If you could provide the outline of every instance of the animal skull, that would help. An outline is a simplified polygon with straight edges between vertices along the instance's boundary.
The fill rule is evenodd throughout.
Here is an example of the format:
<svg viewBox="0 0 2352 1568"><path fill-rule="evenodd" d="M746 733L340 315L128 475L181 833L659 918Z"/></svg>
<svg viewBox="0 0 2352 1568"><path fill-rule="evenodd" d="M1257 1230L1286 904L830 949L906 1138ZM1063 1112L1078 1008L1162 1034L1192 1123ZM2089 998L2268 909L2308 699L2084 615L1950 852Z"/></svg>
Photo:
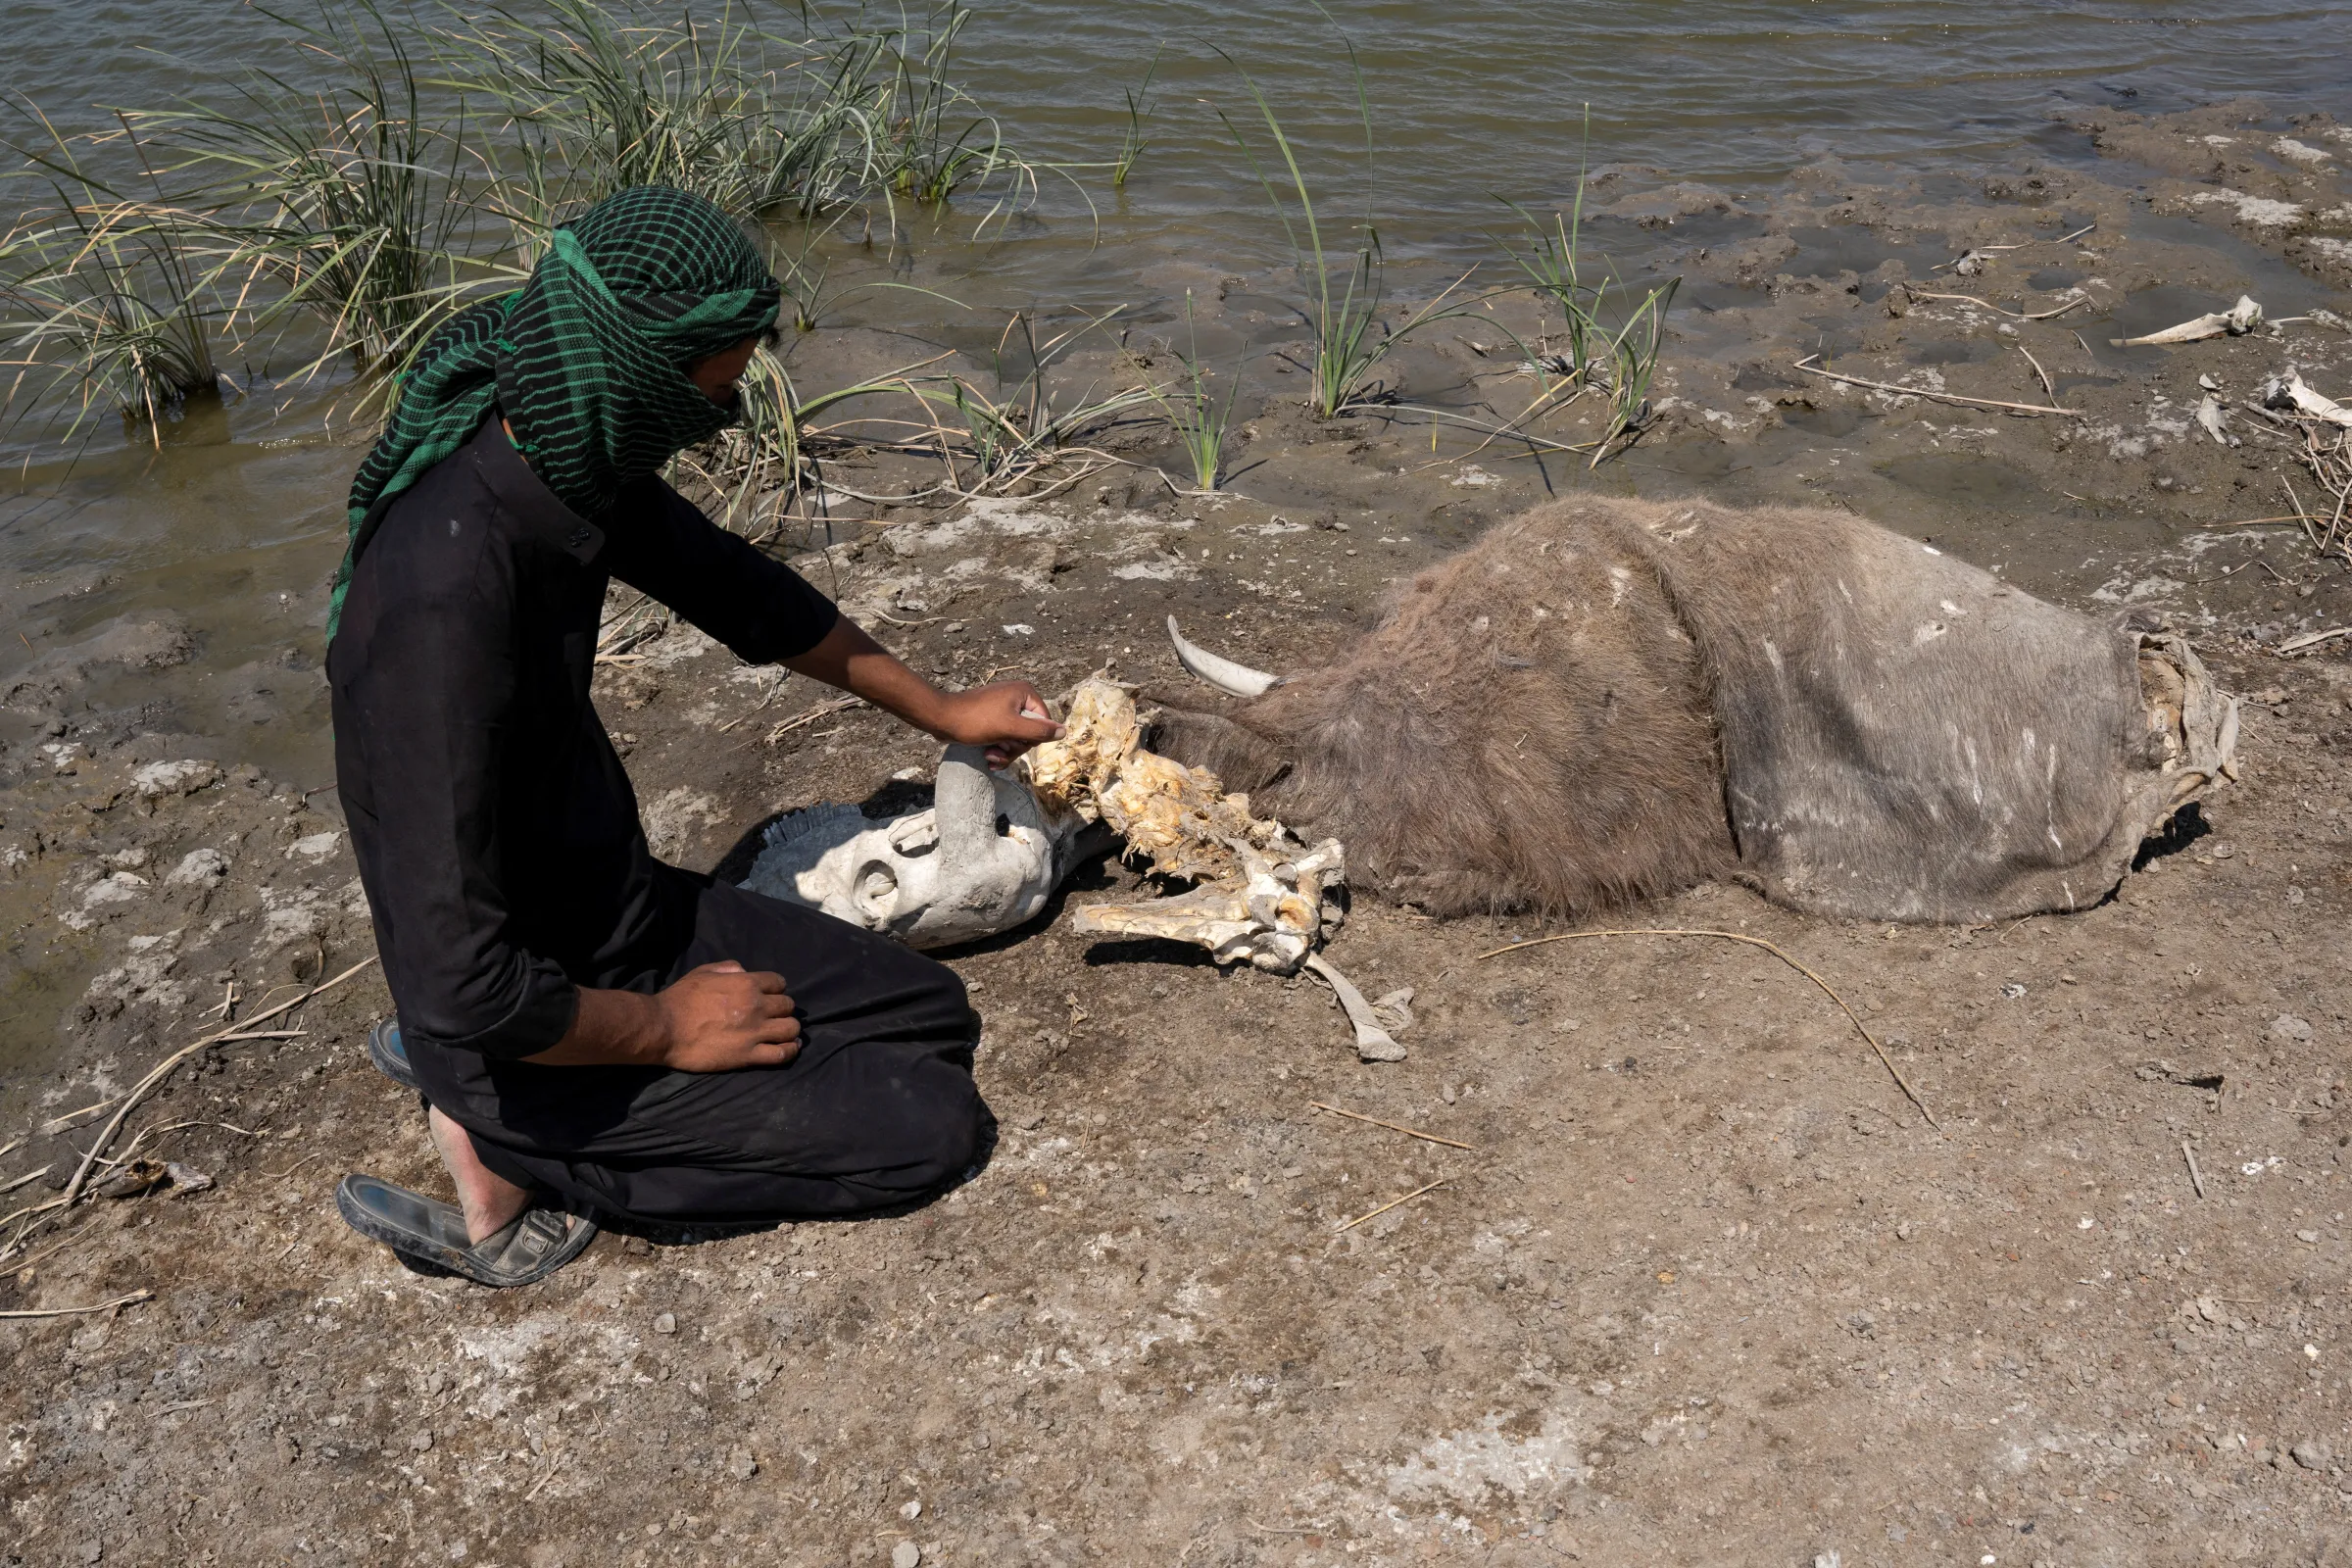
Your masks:
<svg viewBox="0 0 2352 1568"><path fill-rule="evenodd" d="M1020 925L1039 913L1067 870L1102 842L1090 823L1077 813L1049 810L1017 775L991 773L978 748L952 745L941 759L933 808L871 820L856 805L825 804L791 813L775 823L743 885L750 891L809 906L922 950L972 941Z"/></svg>

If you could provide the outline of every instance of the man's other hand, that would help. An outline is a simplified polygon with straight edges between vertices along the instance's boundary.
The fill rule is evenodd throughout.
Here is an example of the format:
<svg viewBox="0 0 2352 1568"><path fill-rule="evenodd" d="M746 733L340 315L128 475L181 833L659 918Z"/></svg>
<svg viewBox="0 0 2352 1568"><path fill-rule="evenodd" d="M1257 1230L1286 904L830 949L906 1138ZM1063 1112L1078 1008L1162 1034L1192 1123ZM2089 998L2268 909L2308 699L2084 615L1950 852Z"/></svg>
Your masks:
<svg viewBox="0 0 2352 1568"><path fill-rule="evenodd" d="M694 1072L713 1072L789 1063L799 1053L801 1025L781 975L747 971L739 962L727 960L694 968L658 994L580 988L575 1020L561 1043L523 1059L549 1066L629 1064Z"/></svg>
<svg viewBox="0 0 2352 1568"><path fill-rule="evenodd" d="M728 960L697 966L656 996L663 1019L663 1064L678 1071L712 1072L751 1066L781 1065L795 1058L800 1048L800 1022L782 977L774 972L747 971L739 962Z"/></svg>

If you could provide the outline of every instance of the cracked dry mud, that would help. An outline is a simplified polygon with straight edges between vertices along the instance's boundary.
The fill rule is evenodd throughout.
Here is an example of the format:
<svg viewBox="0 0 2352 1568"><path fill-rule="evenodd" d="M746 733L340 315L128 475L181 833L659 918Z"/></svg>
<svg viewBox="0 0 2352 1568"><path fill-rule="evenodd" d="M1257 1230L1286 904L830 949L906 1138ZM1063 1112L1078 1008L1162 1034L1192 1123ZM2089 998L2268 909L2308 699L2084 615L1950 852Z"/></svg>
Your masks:
<svg viewBox="0 0 2352 1568"><path fill-rule="evenodd" d="M1838 1011L1767 953L1708 939L1602 938L1481 959L1506 940L1571 927L1519 916L1438 922L1360 897L1332 954L1367 991L1417 987L1407 1061L1360 1064L1328 993L1159 947L1075 938L1065 907L1139 891L1115 864L1083 873L1046 923L953 956L988 1020L977 1070L1004 1131L976 1181L909 1214L719 1237L610 1235L546 1285L502 1295L410 1273L335 1219L328 1195L346 1168L434 1186L417 1106L367 1067L361 1036L389 1004L371 969L286 1021L301 1037L220 1047L135 1115L151 1152L214 1176L211 1191L98 1201L0 1279L0 1309L55 1308L154 1291L115 1315L0 1321L10 1562L601 1563L956 1564L1762 1563L2352 1562L2352 1299L2346 798L2352 684L2342 643L2282 661L2268 646L2352 613L2345 576L2285 530L2202 527L2274 513L2289 460L2242 415L2228 448L2182 422L2203 374L2241 395L2289 362L2334 396L2352 390L2352 339L2321 322L2156 352L2101 346L2253 292L2278 316L2345 303L2316 255L2336 171L2266 151L2261 173L2147 171L2288 139L2343 157L2326 124L2254 131L2220 111L2100 128L2109 167L2008 171L1982 202L1816 179L1811 198L1691 263L1697 296L1657 388L1661 427L1588 479L1357 418L1331 430L1270 402L1242 452L1244 499L1187 504L1120 472L1065 492L845 521L806 569L939 677L1173 678L1158 622L1271 668L1327 653L1377 608L1381 587L1558 485L1846 504L2088 612L2149 605L2174 614L2247 708L2240 783L2214 796L2100 908L1976 930L1850 925L1791 915L1736 887L1708 887L1604 923L1728 929L1779 943L1852 1002L1943 1125L1928 1128ZM99 1101L194 1037L233 977L245 1015L370 951L332 792L305 798L144 710L78 708L63 693L7 714L6 898L14 939L81 943L91 972L52 1066L13 1087L14 1126ZM934 750L867 710L836 710L675 628L599 679L661 851L709 867L780 808L864 796ZM2055 236L2096 218L2099 235L2054 253L2003 252L1965 291L2014 306L2106 278L2091 307L2020 328L2082 426L1831 390L1788 367L1831 340L1834 369L2018 401L2039 392L1990 312L1893 295L1962 250ZM42 1200L89 1138L88 1123L14 1150L0 1178L50 1165L7 1203ZM1403 362L1414 386L1480 373L1477 350L1434 339ZM2197 195L2222 187L2299 208L2272 230ZM912 476L877 457L842 469L870 494ZM1431 1131L1462 1151L1329 1114L1316 1102ZM1436 1181L1445 1184L1346 1232L1339 1225Z"/></svg>

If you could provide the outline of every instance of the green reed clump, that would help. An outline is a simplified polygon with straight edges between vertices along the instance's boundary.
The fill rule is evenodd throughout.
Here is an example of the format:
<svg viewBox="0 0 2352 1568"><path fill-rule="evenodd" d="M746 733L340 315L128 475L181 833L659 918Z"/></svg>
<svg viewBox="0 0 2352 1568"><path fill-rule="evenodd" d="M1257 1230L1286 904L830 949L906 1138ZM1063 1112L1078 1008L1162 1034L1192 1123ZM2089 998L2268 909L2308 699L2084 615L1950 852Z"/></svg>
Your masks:
<svg viewBox="0 0 2352 1568"><path fill-rule="evenodd" d="M419 69L399 27L373 6L361 6L356 21L322 8L318 25L293 24L314 55L333 66L331 85L304 89L270 73L256 72L221 104L128 112L125 122L173 154L184 187L153 215L206 262L216 288L236 288L222 314L252 331L275 331L299 318L312 323L315 356L294 374L304 376L346 355L369 371L397 372L434 331L488 284L511 283L524 271L508 247L508 229L484 211L480 198L493 177L462 111L447 122L427 117Z"/></svg>
<svg viewBox="0 0 2352 1568"><path fill-rule="evenodd" d="M555 0L552 26L498 11L426 28L368 0L347 7L321 1L310 23L263 12L292 31L321 79L300 83L261 70L196 100L122 112L122 131L76 141L120 164L134 149L153 188L131 196L85 170L63 136L0 137L46 185L0 246L0 322L22 404L55 406L62 386L154 418L213 378L213 346L266 359L284 340L303 358L294 379L348 367L359 410L380 410L412 356L458 309L525 277L552 225L624 184L662 182L700 191L752 223L788 218L822 226L906 200L934 204L993 188L992 218L1035 178L949 74L969 11L951 0L882 28L804 23L792 37L755 26L740 15L648 19L598 0ZM792 280L798 325L812 325L827 297L811 241L776 260Z"/></svg>
<svg viewBox="0 0 2352 1568"><path fill-rule="evenodd" d="M1208 373L1198 352L1193 294L1188 288L1186 316L1190 347L1176 356L1185 371L1185 383L1172 391L1155 383L1147 383L1147 392L1168 423L1184 453L1196 493L1209 494L1218 491L1223 471L1223 456L1239 382L1238 372L1230 377L1221 403L1207 387Z"/></svg>
<svg viewBox="0 0 2352 1568"><path fill-rule="evenodd" d="M51 198L41 218L0 238L0 369L16 370L1 408L14 407L24 396L25 409L62 394L75 398L77 428L96 408L111 407L128 418L145 418L160 438L160 421L192 394L213 389L220 378L200 296L199 270L171 225L155 221L143 205L83 169L74 147L34 111L27 117L46 133L46 145L29 148L26 175L43 183Z"/></svg>
<svg viewBox="0 0 2352 1568"><path fill-rule="evenodd" d="M1034 181L1034 172L1010 153L995 118L980 112L950 74L956 43L973 13L957 0L931 7L921 24L905 26L889 35L894 62L887 115L890 128L888 189L926 205L944 203L967 185L982 184L1000 173L1010 173L1016 184Z"/></svg>
<svg viewBox="0 0 2352 1568"><path fill-rule="evenodd" d="M889 35L853 35L829 40L792 41L735 20L627 23L594 0L554 0L555 25L524 24L506 13L444 37L445 85L498 107L508 118L496 150L514 214L529 228L545 228L564 212L630 185L658 183L693 191L745 218L763 218L787 208L805 215L854 200L887 178L887 109L894 85Z"/></svg>
<svg viewBox="0 0 2352 1568"><path fill-rule="evenodd" d="M740 419L705 447L678 455L677 466L716 497L719 521L729 528L759 538L772 537L778 526L777 515L809 471L808 421L848 400L903 391L906 383L901 375L840 388L807 399L801 398L781 359L767 346L760 347L737 383Z"/></svg>
<svg viewBox="0 0 2352 1568"><path fill-rule="evenodd" d="M1682 279L1676 275L1647 290L1614 326L1610 324L1607 295L1626 289L1610 269L1604 282L1592 281L1592 267L1583 257L1580 240L1582 182L1575 211L1571 216L1554 215L1550 229L1511 203L1535 237L1525 250L1500 242L1527 280L1526 288L1562 316L1561 352L1529 351L1537 375L1558 374L1575 391L1593 390L1606 395L1610 411L1598 450L1646 421L1647 394L1663 345L1666 316Z"/></svg>
<svg viewBox="0 0 2352 1568"><path fill-rule="evenodd" d="M1678 275L1653 288L1609 340L1611 372L1609 380L1610 419L1593 461L1596 465L1610 441L1645 423L1648 417L1647 392L1653 378L1663 345L1665 318L1682 279Z"/></svg>
<svg viewBox="0 0 2352 1568"><path fill-rule="evenodd" d="M77 400L76 428L93 410L106 406L155 428L190 395L212 389L219 380L210 328L196 303L191 265L169 230L140 223L117 210L75 207L61 223L10 234L0 248L0 370L15 370L2 408L25 399L24 412L62 393Z"/></svg>
<svg viewBox="0 0 2352 1568"><path fill-rule="evenodd" d="M1127 120L1120 149L1112 165L1111 183L1114 189L1122 189L1150 142L1145 127L1153 108L1150 93L1164 47L1156 47L1140 85L1124 90Z"/></svg>
<svg viewBox="0 0 2352 1568"><path fill-rule="evenodd" d="M961 429L951 432L943 422L936 430L944 452L959 446L974 469L968 478L950 477L967 491L1004 493L1065 457L1090 454L1106 463L1112 460L1086 447L1135 410L1154 400L1150 387L1130 387L1099 395L1099 383L1070 396L1057 389L1050 372L1086 337L1126 308L1120 305L1040 342L1028 312L1015 312L995 348L996 391L992 397L959 375L909 377L903 384L932 410L952 413ZM1017 375L1006 374L1007 350L1019 337L1019 363L1027 367ZM1080 467L1062 482L1074 482L1090 469Z"/></svg>
<svg viewBox="0 0 2352 1568"><path fill-rule="evenodd" d="M1331 418L1376 400L1387 390L1375 380L1381 363L1410 333L1455 313L1445 304L1460 281L1397 324L1384 321L1385 262L1377 229L1368 220L1360 226L1364 239L1350 260L1338 264L1327 250L1307 179L1273 106L1254 78L1227 55L1250 95L1287 175L1288 201L1278 189L1249 139L1220 109L1216 112L1243 152L1282 224L1311 297L1299 314L1310 331L1308 404L1320 417ZM1374 145L1367 87L1350 39L1340 30L1353 74L1368 164ZM1295 224L1290 210L1294 202L1299 215Z"/></svg>
<svg viewBox="0 0 2352 1568"><path fill-rule="evenodd" d="M1612 442L1647 420L1647 394L1664 341L1665 318L1682 279L1677 275L1652 288L1612 328L1603 298L1626 287L1606 259L1598 263L1599 277L1585 255L1582 240L1582 210L1586 187L1586 164L1581 155L1576 194L1568 214L1554 213L1549 227L1518 204L1504 201L1532 235L1524 250L1503 239L1498 242L1540 301L1561 312L1564 353L1530 353L1538 375L1559 373L1579 392L1589 388L1606 393L1609 401L1608 420L1592 461L1596 464ZM1584 110L1584 138L1589 147L1591 107Z"/></svg>

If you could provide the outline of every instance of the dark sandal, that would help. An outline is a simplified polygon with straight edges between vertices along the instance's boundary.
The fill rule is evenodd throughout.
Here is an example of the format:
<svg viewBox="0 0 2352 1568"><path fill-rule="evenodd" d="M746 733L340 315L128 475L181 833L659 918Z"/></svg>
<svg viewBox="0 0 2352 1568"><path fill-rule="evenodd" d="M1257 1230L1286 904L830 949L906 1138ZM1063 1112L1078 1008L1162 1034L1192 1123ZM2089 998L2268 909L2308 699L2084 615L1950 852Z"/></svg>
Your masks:
<svg viewBox="0 0 2352 1568"><path fill-rule="evenodd" d="M413 1091L419 1090L419 1084L405 1048L397 1016L378 1020L368 1035L367 1048L371 1064L393 1082Z"/></svg>
<svg viewBox="0 0 2352 1568"><path fill-rule="evenodd" d="M406 1261L450 1272L494 1288L517 1287L542 1281L580 1253L596 1236L599 1227L585 1216L569 1215L562 1208L533 1204L505 1228L478 1243L469 1243L462 1209L372 1177L355 1174L344 1177L336 1192L337 1209L354 1231L385 1245Z"/></svg>

